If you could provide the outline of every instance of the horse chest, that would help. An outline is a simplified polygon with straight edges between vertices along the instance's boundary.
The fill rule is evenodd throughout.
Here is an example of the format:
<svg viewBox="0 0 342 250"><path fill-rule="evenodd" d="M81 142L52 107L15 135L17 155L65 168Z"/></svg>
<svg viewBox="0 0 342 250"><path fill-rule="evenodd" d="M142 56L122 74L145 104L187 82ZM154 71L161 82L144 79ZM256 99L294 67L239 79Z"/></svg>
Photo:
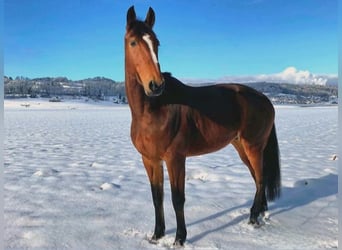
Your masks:
<svg viewBox="0 0 342 250"><path fill-rule="evenodd" d="M142 122L141 121L136 123L132 122L131 131L131 138L133 143L136 148L142 155L152 157L160 157L166 149L167 142L167 138L164 137L165 132L163 133L165 129L162 124L154 124Z"/></svg>

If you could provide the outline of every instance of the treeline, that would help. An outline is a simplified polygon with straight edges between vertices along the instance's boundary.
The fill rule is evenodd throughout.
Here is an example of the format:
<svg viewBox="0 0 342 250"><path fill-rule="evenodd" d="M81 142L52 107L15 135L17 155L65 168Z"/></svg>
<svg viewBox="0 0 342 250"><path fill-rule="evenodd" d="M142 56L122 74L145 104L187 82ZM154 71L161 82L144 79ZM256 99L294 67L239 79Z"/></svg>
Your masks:
<svg viewBox="0 0 342 250"><path fill-rule="evenodd" d="M333 96L338 96L338 85L325 85L303 84L296 84L280 83L258 82L254 82L256 83L251 83L245 84L252 87L270 96L278 95L280 94L293 95L307 97L314 96L319 97L326 100Z"/></svg>
<svg viewBox="0 0 342 250"><path fill-rule="evenodd" d="M123 103L127 102L125 91L125 84L122 82L117 82L107 78L101 77L97 77L76 81L70 80L65 77L47 77L30 79L26 77L19 77L13 78L4 76L4 86L5 98L30 97L39 97L74 96L85 96L93 99L104 100L108 97L115 97L118 102ZM337 85L326 86L303 84L270 83L266 82L260 82L256 83L246 83L250 86L265 94L276 104L305 104L331 102L337 102L338 90ZM209 84L197 84L196 86L205 85Z"/></svg>
<svg viewBox="0 0 342 250"><path fill-rule="evenodd" d="M4 76L4 93L6 98L25 97L29 97L33 98L38 97L49 97L66 95L73 96L85 96L90 98L101 99L110 96L117 96L125 101L125 90L123 82L117 82L107 78L101 77L97 77L74 81L64 77L48 77L31 79L26 77L19 77L13 78Z"/></svg>
<svg viewBox="0 0 342 250"><path fill-rule="evenodd" d="M338 93L338 85L325 85L303 84L274 83L261 82L256 83L252 83L246 84L267 95L271 100L275 104L308 104L331 103L337 103Z"/></svg>

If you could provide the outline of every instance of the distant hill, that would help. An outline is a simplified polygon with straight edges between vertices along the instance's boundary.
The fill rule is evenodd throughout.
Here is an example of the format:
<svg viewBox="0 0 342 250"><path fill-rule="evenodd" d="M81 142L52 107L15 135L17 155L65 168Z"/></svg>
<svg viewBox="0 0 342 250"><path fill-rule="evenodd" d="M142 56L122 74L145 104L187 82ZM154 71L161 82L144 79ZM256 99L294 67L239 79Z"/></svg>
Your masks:
<svg viewBox="0 0 342 250"><path fill-rule="evenodd" d="M327 86L308 84L299 84L277 83L258 82L256 83L247 83L246 85L250 86L267 95L274 103L279 104L305 104L326 103L328 102L333 103L337 103L338 91L338 85L325 85Z"/></svg>
<svg viewBox="0 0 342 250"><path fill-rule="evenodd" d="M26 97L49 97L65 95L76 96L85 96L96 99L102 99L108 96L116 96L125 97L125 90L123 82L117 82L111 79L101 77L97 77L74 81L64 77L53 77L35 78L31 79L24 77L16 77L15 79L4 76L4 88L5 98Z"/></svg>
<svg viewBox="0 0 342 250"><path fill-rule="evenodd" d="M115 96L120 98L124 103L126 100L124 82L117 82L111 79L101 77L97 77L74 81L64 77L48 77L31 79L24 77L16 77L15 79L4 76L4 86L5 98L28 97L49 97L66 95L75 96L86 96L91 98L100 99L110 96ZM275 83L263 82L245 83L245 85L252 87L265 94L276 104L306 104L329 103L337 103L338 89L337 85L331 85L323 86L319 85ZM207 84L191 84L192 86L211 85L215 83L209 83Z"/></svg>

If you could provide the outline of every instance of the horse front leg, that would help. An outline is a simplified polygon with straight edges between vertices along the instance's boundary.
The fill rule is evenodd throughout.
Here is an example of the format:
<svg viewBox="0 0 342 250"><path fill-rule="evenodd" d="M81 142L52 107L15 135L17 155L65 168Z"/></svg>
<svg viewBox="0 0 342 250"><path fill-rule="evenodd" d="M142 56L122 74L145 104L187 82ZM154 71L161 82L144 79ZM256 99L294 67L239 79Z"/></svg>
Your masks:
<svg viewBox="0 0 342 250"><path fill-rule="evenodd" d="M173 158L166 161L170 181L172 196L172 201L176 216L177 225L177 229L176 234L174 245L178 245L182 246L186 239L187 233L184 216L185 190L184 192L185 186L185 156L179 156Z"/></svg>
<svg viewBox="0 0 342 250"><path fill-rule="evenodd" d="M143 156L143 162L150 181L153 201L154 206L155 210L155 224L154 233L150 241L152 243L156 243L157 240L161 238L165 235L165 224L163 204L163 195L164 197L163 188L164 177L163 174L163 166L161 160L152 160L147 158Z"/></svg>

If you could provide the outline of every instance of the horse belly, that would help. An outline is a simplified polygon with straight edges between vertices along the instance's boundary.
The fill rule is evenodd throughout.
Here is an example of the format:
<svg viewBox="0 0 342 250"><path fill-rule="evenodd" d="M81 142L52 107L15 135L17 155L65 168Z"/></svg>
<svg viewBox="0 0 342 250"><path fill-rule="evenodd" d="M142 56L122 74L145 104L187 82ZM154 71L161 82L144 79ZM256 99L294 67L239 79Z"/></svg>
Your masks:
<svg viewBox="0 0 342 250"><path fill-rule="evenodd" d="M226 146L236 137L237 133L236 131L227 130L225 129L220 129L222 130L210 131L206 131L194 137L189 141L188 148L188 156L192 156L210 153L221 149Z"/></svg>

